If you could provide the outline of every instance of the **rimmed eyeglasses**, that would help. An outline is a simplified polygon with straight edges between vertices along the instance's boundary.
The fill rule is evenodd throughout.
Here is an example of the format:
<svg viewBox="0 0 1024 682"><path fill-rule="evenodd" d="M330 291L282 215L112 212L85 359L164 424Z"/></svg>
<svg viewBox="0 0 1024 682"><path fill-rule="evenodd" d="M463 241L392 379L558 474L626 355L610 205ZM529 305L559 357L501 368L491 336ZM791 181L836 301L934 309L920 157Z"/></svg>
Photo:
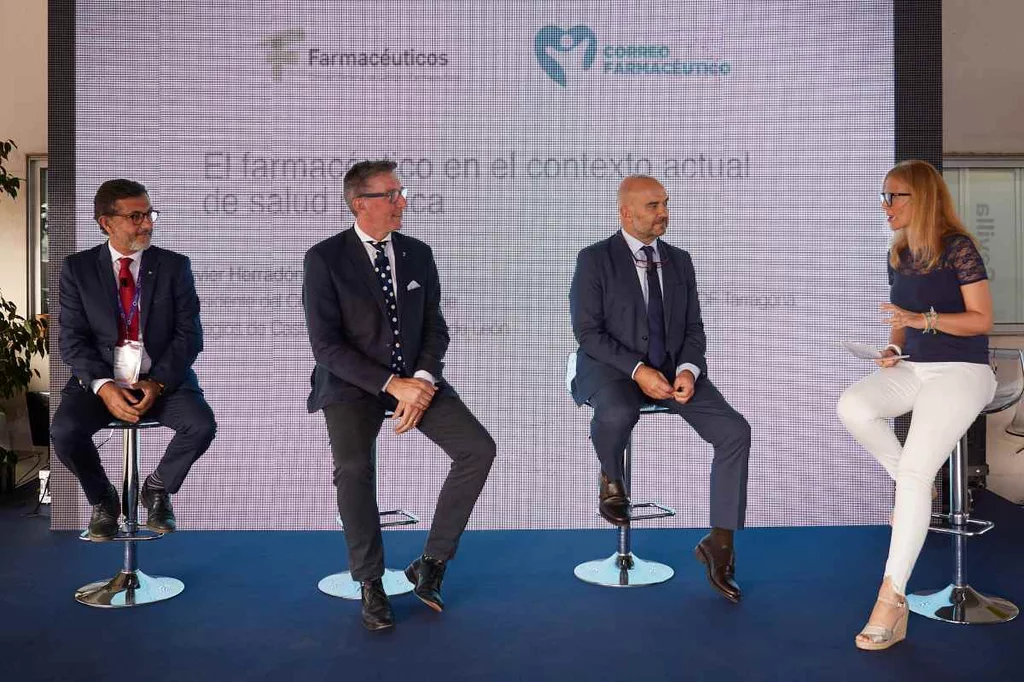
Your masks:
<svg viewBox="0 0 1024 682"><path fill-rule="evenodd" d="M158 222L160 214L160 211L155 209L151 209L145 212L138 211L125 214L117 213L109 213L104 215L115 217L123 217L127 218L136 226L141 226L147 218L154 224Z"/></svg>
<svg viewBox="0 0 1024 682"><path fill-rule="evenodd" d="M884 205L888 207L892 207L894 198L896 197L907 196L907 197L911 196L911 193L894 192L880 192L879 197L881 201Z"/></svg>
<svg viewBox="0 0 1024 682"><path fill-rule="evenodd" d="M408 197L408 188L403 186L399 188L390 190L386 192L364 193L357 195L357 197L374 198L378 198L385 197L393 204L397 203L398 197L405 199Z"/></svg>

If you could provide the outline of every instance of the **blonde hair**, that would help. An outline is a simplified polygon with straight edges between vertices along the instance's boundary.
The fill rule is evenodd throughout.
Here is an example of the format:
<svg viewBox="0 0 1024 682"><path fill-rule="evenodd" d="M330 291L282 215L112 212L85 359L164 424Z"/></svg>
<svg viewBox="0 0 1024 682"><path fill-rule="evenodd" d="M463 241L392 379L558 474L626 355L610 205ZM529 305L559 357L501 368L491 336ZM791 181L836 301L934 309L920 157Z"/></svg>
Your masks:
<svg viewBox="0 0 1024 682"><path fill-rule="evenodd" d="M977 246L977 242L957 215L951 194L942 176L934 166L924 160L907 160L897 164L886 174L885 179L893 178L907 184L911 193L912 215L907 227L897 232L890 247L889 261L894 268L899 266L900 252L907 248L914 262L928 272L938 265L944 250L943 240L950 236L958 234L966 236Z"/></svg>

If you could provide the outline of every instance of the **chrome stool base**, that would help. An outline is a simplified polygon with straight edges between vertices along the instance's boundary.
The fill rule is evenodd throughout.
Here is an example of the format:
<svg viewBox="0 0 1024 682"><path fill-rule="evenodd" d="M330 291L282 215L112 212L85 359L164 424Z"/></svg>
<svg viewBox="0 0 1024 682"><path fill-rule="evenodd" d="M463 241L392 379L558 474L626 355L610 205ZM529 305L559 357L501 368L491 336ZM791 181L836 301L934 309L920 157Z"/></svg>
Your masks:
<svg viewBox="0 0 1024 682"><path fill-rule="evenodd" d="M656 562L639 559L633 553L621 554L617 552L606 559L585 562L575 566L574 575L584 582L607 587L639 587L659 584L667 581L674 576L674 570L669 566Z"/></svg>
<svg viewBox="0 0 1024 682"><path fill-rule="evenodd" d="M77 601L88 606L103 608L122 608L138 606L170 599L184 592L184 583L174 578L147 575L140 570L130 572L121 572L110 580L91 583L79 588L74 596Z"/></svg>
<svg viewBox="0 0 1024 682"><path fill-rule="evenodd" d="M353 600L361 600L361 594L360 583L352 579L350 572L346 571L327 576L318 583L318 590L330 596ZM389 597L402 595L412 592L414 586L405 578L404 571L386 568L382 580L385 592Z"/></svg>
<svg viewBox="0 0 1024 682"><path fill-rule="evenodd" d="M1017 606L1005 599L983 595L969 586L958 586L951 584L944 588L936 591L919 591L907 596L907 600L910 611L928 618L956 624L991 624L1007 622L1017 617L1019 610Z"/></svg>
<svg viewBox="0 0 1024 682"><path fill-rule="evenodd" d="M184 591L184 583L174 578L148 575L138 569L136 542L160 539L162 534L139 526L138 519L139 489L139 429L158 427L159 423L148 418L134 424L113 420L108 424L108 428L123 430L123 479L120 501L121 505L120 512L121 522L116 536L103 540L90 538L87 529L78 536L81 540L89 542L122 542L124 551L122 571L109 580L90 583L76 590L75 599L84 605L101 608L127 608L167 600L177 596Z"/></svg>

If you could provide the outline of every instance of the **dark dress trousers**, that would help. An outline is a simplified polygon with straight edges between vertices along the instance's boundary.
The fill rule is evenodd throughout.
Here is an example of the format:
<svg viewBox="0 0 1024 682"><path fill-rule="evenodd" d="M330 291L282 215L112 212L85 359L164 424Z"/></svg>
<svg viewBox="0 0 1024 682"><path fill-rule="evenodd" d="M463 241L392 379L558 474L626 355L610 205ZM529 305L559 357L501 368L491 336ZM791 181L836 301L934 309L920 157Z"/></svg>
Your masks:
<svg viewBox="0 0 1024 682"><path fill-rule="evenodd" d="M385 417L385 411L396 407L395 399L381 390L393 372L389 369L394 335L386 316L384 296L364 246L352 227L311 247L304 258L303 302L310 341L315 361L307 407L310 412L323 410L331 444L338 508L344 525L351 574L356 581L374 580L383 574L384 560L375 486L374 444ZM394 231L389 235L395 255L395 292L398 304L400 341L408 377L423 369L439 380L438 389L418 428L453 460L440 493L424 553L439 560L453 558L459 540L487 478L496 450L493 439L441 376L449 340L448 329L440 309L440 282L430 246Z"/></svg>
<svg viewBox="0 0 1024 682"><path fill-rule="evenodd" d="M638 362L647 362L649 322L641 286L632 252L620 231L611 237L583 249L578 256L570 292L570 307L573 330L580 348L577 358L577 373L572 387L575 403L592 405L591 439L605 475L615 480L623 477L623 452L644 402L657 402L685 419L714 450L710 487L710 520L713 527L741 529L745 518L747 476L751 429L744 417L732 408L708 378L705 356L706 339L699 305L694 268L689 253L660 240L656 241L662 270L667 356L664 370L670 383L674 381L676 367L689 363L701 369L692 398L683 405L671 399L654 401L644 395L631 375Z"/></svg>
<svg viewBox="0 0 1024 682"><path fill-rule="evenodd" d="M110 485L91 437L113 419L100 398L90 390L94 379L113 378L114 349L118 341L119 310L118 287L107 242L65 258L59 281L60 327L60 350L63 361L72 369L72 376L62 392L62 399L51 425L51 436L57 457L78 478L91 505L99 502ZM164 392L145 415L176 431L156 470L168 493L176 494L194 462L207 450L216 434L216 422L191 367L203 346L199 304L188 257L152 245L142 253L137 279L140 292L140 329L145 350L153 362L147 376L165 385Z"/></svg>

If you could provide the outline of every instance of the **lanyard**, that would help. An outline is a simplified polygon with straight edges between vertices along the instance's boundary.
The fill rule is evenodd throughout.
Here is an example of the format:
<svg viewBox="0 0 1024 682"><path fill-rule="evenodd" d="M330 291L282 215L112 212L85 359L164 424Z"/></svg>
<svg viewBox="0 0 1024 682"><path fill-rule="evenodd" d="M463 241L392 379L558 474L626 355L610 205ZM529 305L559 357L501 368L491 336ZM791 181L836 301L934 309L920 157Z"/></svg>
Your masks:
<svg viewBox="0 0 1024 682"><path fill-rule="evenodd" d="M124 309L120 293L117 298L118 308L121 320L124 325L125 337L127 337L135 318L139 311L139 305L142 287L140 280L135 287L135 294L127 312Z"/></svg>

